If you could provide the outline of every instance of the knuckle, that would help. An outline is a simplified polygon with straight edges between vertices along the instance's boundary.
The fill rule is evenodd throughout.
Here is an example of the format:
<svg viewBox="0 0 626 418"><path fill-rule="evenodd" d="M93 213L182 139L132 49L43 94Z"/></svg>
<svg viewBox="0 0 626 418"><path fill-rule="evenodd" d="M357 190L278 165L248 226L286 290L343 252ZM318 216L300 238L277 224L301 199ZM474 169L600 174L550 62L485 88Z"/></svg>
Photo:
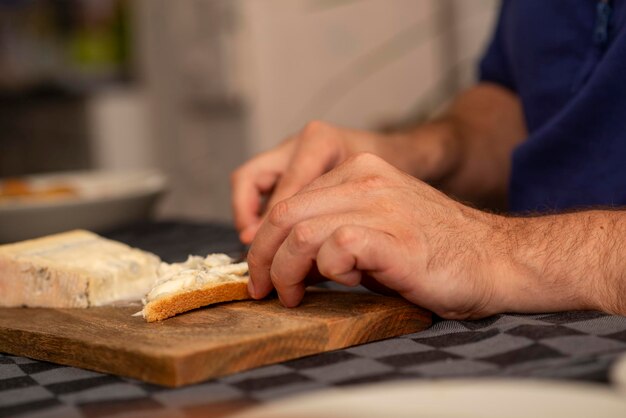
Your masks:
<svg viewBox="0 0 626 418"><path fill-rule="evenodd" d="M271 210L268 216L268 222L272 225L279 228L286 226L288 222L291 206L287 200L283 200L278 202L277 202Z"/></svg>
<svg viewBox="0 0 626 418"><path fill-rule="evenodd" d="M324 122L317 120L312 120L305 125L301 132L302 136L305 138L313 138L318 136L330 126Z"/></svg>
<svg viewBox="0 0 626 418"><path fill-rule="evenodd" d="M356 243L362 239L360 230L357 229L351 226L342 226L336 230L333 234L333 239L337 247L343 249L349 249L353 247Z"/></svg>
<svg viewBox="0 0 626 418"><path fill-rule="evenodd" d="M372 153L368 152L360 152L351 156L347 161L348 163L357 165L368 166L373 166L378 164L381 160L381 158Z"/></svg>
<svg viewBox="0 0 626 418"><path fill-rule="evenodd" d="M314 230L310 226L305 223L301 223L294 226L291 233L291 244L294 250L298 252L302 252L309 248L314 239Z"/></svg>

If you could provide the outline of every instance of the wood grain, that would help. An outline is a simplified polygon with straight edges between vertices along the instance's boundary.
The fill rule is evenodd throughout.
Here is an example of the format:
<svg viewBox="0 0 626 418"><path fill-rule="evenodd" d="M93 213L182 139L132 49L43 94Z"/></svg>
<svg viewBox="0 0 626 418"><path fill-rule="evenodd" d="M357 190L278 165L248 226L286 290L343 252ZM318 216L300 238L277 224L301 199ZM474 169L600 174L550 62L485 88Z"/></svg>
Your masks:
<svg viewBox="0 0 626 418"><path fill-rule="evenodd" d="M169 386L180 386L256 367L390 337L420 331L431 324L430 313L401 299L375 295L327 291L309 291L302 305L294 309L283 308L277 300L249 301L223 304L194 311L158 323L146 323L142 318L130 316L141 307L105 307L82 309L0 308L0 352L13 354L135 378L148 382Z"/></svg>

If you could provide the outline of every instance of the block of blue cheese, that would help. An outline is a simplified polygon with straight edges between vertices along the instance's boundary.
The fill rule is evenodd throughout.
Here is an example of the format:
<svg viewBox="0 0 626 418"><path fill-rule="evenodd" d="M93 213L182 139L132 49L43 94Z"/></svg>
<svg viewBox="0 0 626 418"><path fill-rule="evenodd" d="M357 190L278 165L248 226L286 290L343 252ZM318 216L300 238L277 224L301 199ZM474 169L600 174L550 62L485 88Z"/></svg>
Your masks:
<svg viewBox="0 0 626 418"><path fill-rule="evenodd" d="M35 307L80 308L105 305L124 301L141 300L156 282L161 261L158 256L100 236L84 230L77 230L22 242L0 246L0 307Z"/></svg>

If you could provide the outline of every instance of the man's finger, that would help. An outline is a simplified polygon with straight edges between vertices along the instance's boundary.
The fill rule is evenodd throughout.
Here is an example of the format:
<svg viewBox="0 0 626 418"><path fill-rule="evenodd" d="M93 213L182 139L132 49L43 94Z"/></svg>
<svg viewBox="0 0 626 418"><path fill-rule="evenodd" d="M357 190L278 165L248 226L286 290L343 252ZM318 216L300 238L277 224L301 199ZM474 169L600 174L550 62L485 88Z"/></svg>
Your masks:
<svg viewBox="0 0 626 418"><path fill-rule="evenodd" d="M360 200L356 198L355 190L348 184L340 184L339 186L325 189L317 189L298 194L292 198L279 202L272 210L257 232L248 256L251 286L251 296L258 298L264 298L272 289L270 270L274 256L283 242L289 234L293 226L308 219L333 214L355 211L360 204Z"/></svg>
<svg viewBox="0 0 626 418"><path fill-rule="evenodd" d="M264 172L258 173L251 170L247 171L236 172L232 177L232 204L234 215L234 219L236 228L241 231L250 225L260 222L259 212L261 205L261 198L262 194L270 190L277 180L279 174L275 172Z"/></svg>
<svg viewBox="0 0 626 418"><path fill-rule="evenodd" d="M304 292L306 278L314 265L316 257L321 246L334 232L337 228L347 224L354 224L365 225L373 227L377 226L376 220L358 212L348 212L317 217L297 224L292 228L289 234L276 253L271 264L270 275L273 287L277 290L284 305L290 307L297 305L300 301ZM353 285L359 280L354 273L347 277L334 277L335 281L347 285Z"/></svg>
<svg viewBox="0 0 626 418"><path fill-rule="evenodd" d="M259 191L251 184L236 184L233 182L231 197L231 204L233 212L235 228L239 231L241 231L253 224L259 222L258 212L260 207L260 198Z"/></svg>
<svg viewBox="0 0 626 418"><path fill-rule="evenodd" d="M415 255L406 254L402 251L403 247L396 237L377 229L359 225L346 225L339 228L322 244L316 257L317 267L322 275L334 281L355 285L360 282L362 272L375 279L382 285L401 293L410 289L410 281L414 279L410 272L403 270L406 264L406 257Z"/></svg>
<svg viewBox="0 0 626 418"><path fill-rule="evenodd" d="M261 221L259 218L258 222L250 224L242 230L240 231L239 236L240 241L246 245L250 245L253 241L261 225Z"/></svg>
<svg viewBox="0 0 626 418"><path fill-rule="evenodd" d="M302 188L300 192L302 193L319 189L334 187L346 183L351 183L354 192L360 189L370 192L377 188L377 180L382 180L383 177L374 175L382 168L386 168L398 171L397 169L386 162L379 157L369 153L360 153L352 156L332 170L319 177Z"/></svg>
<svg viewBox="0 0 626 418"><path fill-rule="evenodd" d="M268 209L270 209L277 203L294 195L310 183L330 170L337 165L339 156L339 151L333 140L320 135L329 135L333 133L319 131L316 137L304 137L299 141L295 149L290 162L284 174L279 180L273 193L268 203Z"/></svg>

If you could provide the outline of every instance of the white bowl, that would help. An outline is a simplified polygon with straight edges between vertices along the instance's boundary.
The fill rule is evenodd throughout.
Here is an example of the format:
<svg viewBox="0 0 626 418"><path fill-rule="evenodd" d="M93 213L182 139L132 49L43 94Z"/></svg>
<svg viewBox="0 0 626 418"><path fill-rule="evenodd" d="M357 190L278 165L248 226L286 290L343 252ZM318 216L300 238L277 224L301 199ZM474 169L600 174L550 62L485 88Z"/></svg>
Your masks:
<svg viewBox="0 0 626 418"><path fill-rule="evenodd" d="M622 354L617 361L614 362L611 368L610 375L610 379L613 384L622 394L626 399L626 354Z"/></svg>
<svg viewBox="0 0 626 418"><path fill-rule="evenodd" d="M69 186L76 194L52 199L26 198L4 198L0 200L0 242L12 242L79 228L86 229L97 232L103 231L148 218L158 197L163 193L166 183L165 177L161 173L151 170L140 171L84 171L37 175L20 178L33 188L57 185Z"/></svg>
<svg viewBox="0 0 626 418"><path fill-rule="evenodd" d="M313 417L336 418L376 418L383 417L406 418L584 418L592 417L617 418L626 417L626 400L606 386L583 383L554 381L502 379L462 379L431 381L423 380L378 384L332 389L288 398L247 410L242 413L233 415L232 418L306 418Z"/></svg>

